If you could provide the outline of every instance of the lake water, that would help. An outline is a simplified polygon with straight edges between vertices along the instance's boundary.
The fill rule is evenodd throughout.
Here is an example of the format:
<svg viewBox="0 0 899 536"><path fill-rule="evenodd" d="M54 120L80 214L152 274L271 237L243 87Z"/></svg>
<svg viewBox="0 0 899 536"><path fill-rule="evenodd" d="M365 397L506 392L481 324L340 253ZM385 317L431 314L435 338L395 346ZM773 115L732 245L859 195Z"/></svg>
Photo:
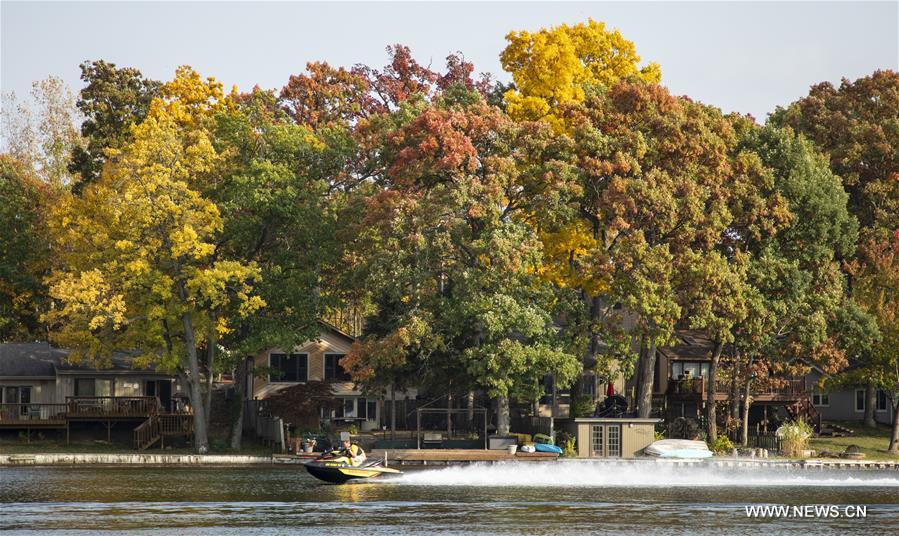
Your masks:
<svg viewBox="0 0 899 536"><path fill-rule="evenodd" d="M793 470L759 471L670 468L647 464L625 466L586 462L482 465L407 469L403 476L338 486L321 483L308 476L301 466L204 467L0 467L0 533L273 535L278 534L565 534L769 534L899 534L899 472ZM748 518L744 506L761 505L839 505L840 517L771 519ZM867 518L845 518L844 505L867 505Z"/></svg>

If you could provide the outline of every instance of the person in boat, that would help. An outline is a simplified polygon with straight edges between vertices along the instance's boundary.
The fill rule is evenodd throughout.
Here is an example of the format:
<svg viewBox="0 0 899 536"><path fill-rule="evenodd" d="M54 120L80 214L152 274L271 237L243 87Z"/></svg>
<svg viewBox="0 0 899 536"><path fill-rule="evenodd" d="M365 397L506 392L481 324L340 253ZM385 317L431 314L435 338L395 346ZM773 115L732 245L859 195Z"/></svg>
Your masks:
<svg viewBox="0 0 899 536"><path fill-rule="evenodd" d="M354 466L358 466L365 462L367 458L365 452L359 445L352 443L350 439L344 439L342 442L342 448L336 450L332 453L336 456L335 461L344 461L349 464Z"/></svg>

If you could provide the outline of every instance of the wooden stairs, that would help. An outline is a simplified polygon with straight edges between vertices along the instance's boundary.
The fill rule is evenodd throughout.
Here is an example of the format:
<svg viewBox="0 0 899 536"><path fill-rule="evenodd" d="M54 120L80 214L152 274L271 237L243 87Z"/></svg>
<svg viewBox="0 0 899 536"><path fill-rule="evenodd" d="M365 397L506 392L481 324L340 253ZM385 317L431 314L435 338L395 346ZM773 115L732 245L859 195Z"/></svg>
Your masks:
<svg viewBox="0 0 899 536"><path fill-rule="evenodd" d="M821 416L817 409L813 406L809 397L802 397L792 404L785 405L785 408L791 419L796 420L802 419L811 426L816 434L820 434L822 429Z"/></svg>
<svg viewBox="0 0 899 536"><path fill-rule="evenodd" d="M134 442L136 450L146 450L158 442L163 449L165 437L172 437L181 436L190 439L193 434L193 415L186 413L172 413L170 414L154 414L134 429Z"/></svg>

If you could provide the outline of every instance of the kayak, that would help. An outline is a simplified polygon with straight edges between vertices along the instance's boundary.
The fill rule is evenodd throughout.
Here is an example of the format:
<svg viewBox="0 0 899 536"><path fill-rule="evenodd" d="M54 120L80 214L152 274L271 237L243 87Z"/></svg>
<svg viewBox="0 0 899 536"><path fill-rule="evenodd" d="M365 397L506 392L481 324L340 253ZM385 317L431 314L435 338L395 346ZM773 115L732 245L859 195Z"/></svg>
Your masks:
<svg viewBox="0 0 899 536"><path fill-rule="evenodd" d="M325 458L320 458L304 463L306 469L309 474L323 481L336 484L343 484L350 480L373 478L385 474L402 474L398 470L383 466L383 460L370 460L358 466L354 466L343 461Z"/></svg>
<svg viewBox="0 0 899 536"><path fill-rule="evenodd" d="M539 443L537 443L534 445L536 452L546 452L560 454L562 453L562 449L559 447L554 445Z"/></svg>
<svg viewBox="0 0 899 536"><path fill-rule="evenodd" d="M673 439L658 440L644 449L644 453L649 456L653 456L663 458L677 458L686 459L705 458L712 457L713 453L709 449L705 442L700 441Z"/></svg>

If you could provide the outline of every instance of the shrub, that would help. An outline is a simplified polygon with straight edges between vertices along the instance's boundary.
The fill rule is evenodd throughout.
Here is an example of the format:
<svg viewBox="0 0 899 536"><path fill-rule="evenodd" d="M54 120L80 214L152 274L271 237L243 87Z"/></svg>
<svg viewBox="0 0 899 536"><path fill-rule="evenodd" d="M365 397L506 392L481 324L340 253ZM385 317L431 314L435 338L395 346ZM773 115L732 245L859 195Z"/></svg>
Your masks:
<svg viewBox="0 0 899 536"><path fill-rule="evenodd" d="M717 456L730 454L733 450L734 446L730 439L725 435L718 435L714 441L708 443L709 449Z"/></svg>
<svg viewBox="0 0 899 536"><path fill-rule="evenodd" d="M563 450L561 456L566 457L577 457L576 438L567 432L563 431L556 432L555 444Z"/></svg>
<svg viewBox="0 0 899 536"><path fill-rule="evenodd" d="M811 426L802 419L795 421L790 421L778 428L776 435L780 438L782 452L785 456L792 457L797 457L801 456L803 451L808 449L809 441L813 433Z"/></svg>
<svg viewBox="0 0 899 536"><path fill-rule="evenodd" d="M657 441L665 439L665 435L664 432L660 431L656 430L658 431L654 431L654 441Z"/></svg>
<svg viewBox="0 0 899 536"><path fill-rule="evenodd" d="M577 398L574 403L573 412L575 417L593 417L596 407L593 398L587 395L582 395Z"/></svg>

